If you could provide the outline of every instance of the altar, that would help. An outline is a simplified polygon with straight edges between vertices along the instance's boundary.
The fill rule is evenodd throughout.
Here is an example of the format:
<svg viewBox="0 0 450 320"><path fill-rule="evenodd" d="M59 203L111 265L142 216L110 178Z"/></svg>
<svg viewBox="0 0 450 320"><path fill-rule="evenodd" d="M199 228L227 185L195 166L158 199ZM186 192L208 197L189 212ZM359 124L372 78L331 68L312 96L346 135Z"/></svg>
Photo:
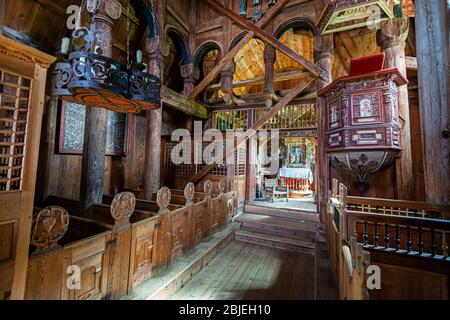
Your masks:
<svg viewBox="0 0 450 320"><path fill-rule="evenodd" d="M282 185L288 186L290 190L295 191L305 191L313 189L313 182L314 182L312 169L307 168L283 167L279 171L278 176L280 180Z"/></svg>

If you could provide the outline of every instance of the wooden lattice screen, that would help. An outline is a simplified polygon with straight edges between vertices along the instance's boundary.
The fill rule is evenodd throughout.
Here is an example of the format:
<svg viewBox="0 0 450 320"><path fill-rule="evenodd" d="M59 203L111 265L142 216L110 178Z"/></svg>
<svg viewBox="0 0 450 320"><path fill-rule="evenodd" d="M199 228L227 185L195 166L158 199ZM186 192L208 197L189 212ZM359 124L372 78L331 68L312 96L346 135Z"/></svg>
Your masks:
<svg viewBox="0 0 450 320"><path fill-rule="evenodd" d="M12 191L21 189L22 172L24 160L25 141L27 126L27 120L29 108L31 87L32 83L31 79L0 69L0 191Z"/></svg>

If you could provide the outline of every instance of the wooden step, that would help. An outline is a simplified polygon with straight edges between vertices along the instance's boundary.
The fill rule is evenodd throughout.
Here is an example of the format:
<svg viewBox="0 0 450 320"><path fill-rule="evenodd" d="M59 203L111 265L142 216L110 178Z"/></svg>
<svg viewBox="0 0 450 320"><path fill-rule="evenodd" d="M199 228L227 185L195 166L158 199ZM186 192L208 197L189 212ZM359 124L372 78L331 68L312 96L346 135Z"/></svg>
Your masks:
<svg viewBox="0 0 450 320"><path fill-rule="evenodd" d="M256 231L269 232L274 235L298 239L314 241L317 234L318 227L316 222L304 221L276 217L256 214L242 214L235 218L235 222L241 223L242 227Z"/></svg>
<svg viewBox="0 0 450 320"><path fill-rule="evenodd" d="M244 208L244 212L247 213L265 215L290 219L295 220L305 221L309 221L318 223L320 222L318 213L314 211L280 208L274 208L263 206L259 206L246 204Z"/></svg>
<svg viewBox="0 0 450 320"><path fill-rule="evenodd" d="M235 240L250 243L261 245L277 249L298 253L311 255L315 255L315 244L310 241L306 241L284 237L274 235L269 233L257 232L243 228L235 231Z"/></svg>

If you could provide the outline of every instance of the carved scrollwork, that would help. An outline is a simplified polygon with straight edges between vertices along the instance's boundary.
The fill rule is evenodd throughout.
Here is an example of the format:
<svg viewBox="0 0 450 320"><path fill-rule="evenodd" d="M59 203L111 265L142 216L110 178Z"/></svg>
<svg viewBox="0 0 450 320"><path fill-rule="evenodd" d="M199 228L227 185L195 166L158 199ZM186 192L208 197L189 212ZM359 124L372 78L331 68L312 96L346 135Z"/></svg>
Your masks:
<svg viewBox="0 0 450 320"><path fill-rule="evenodd" d="M68 228L69 222L69 214L64 208L56 206L52 206L43 209L38 212L33 220L32 234L30 243L38 249L33 254L35 255L52 249L59 246L57 242L65 235Z"/></svg>
<svg viewBox="0 0 450 320"><path fill-rule="evenodd" d="M161 213L167 210L168 205L170 204L171 196L171 192L169 188L167 187L163 187L158 191L157 198L157 204L159 208L159 212Z"/></svg>
<svg viewBox="0 0 450 320"><path fill-rule="evenodd" d="M186 199L186 204L191 204L193 203L193 199L195 191L195 187L193 183L191 182L190 182L185 186L184 191L184 195Z"/></svg>
<svg viewBox="0 0 450 320"><path fill-rule="evenodd" d="M211 196L212 189L212 185L210 180L206 180L204 183L204 191L206 195L204 195L208 198L212 197Z"/></svg>
<svg viewBox="0 0 450 320"><path fill-rule="evenodd" d="M129 192L123 192L116 195L112 201L110 210L112 216L115 220L114 230L115 230L129 226L129 220L134 212L136 203L136 199L133 193Z"/></svg>

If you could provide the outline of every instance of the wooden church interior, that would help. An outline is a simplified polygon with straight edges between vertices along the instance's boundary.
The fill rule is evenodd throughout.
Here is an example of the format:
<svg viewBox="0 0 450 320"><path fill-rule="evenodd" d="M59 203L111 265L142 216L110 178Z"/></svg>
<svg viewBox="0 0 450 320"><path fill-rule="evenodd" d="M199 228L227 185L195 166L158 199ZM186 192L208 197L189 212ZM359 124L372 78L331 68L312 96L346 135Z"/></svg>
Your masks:
<svg viewBox="0 0 450 320"><path fill-rule="evenodd" d="M58 0L0 0L0 300L171 299L448 299L450 284L450 214L449 9L445 1L381 0ZM181 128L193 135L211 130L243 130L220 160L235 158L231 163L175 164L170 158L178 143L172 139L172 132ZM381 269L381 289L369 289L367 283L373 264ZM269 154L279 169L271 172L261 157ZM193 151L197 144L189 138L186 147ZM201 153L210 142L202 141L199 147ZM277 151L268 151L278 139ZM259 133L269 132L265 140Z"/></svg>

